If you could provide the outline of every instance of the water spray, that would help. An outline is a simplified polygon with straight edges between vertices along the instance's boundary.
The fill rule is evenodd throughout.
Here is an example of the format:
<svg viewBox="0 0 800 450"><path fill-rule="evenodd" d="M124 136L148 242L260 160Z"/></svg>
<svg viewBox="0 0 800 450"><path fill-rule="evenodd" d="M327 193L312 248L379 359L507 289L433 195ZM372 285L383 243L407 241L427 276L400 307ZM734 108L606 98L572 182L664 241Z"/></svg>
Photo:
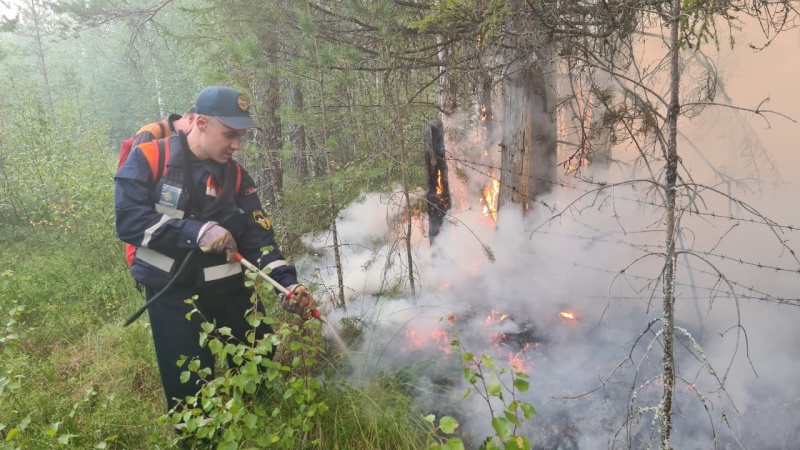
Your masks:
<svg viewBox="0 0 800 450"><path fill-rule="evenodd" d="M291 299L294 294L285 287L270 277L256 266L242 257L237 251L236 256L237 261L241 263L246 268L256 273L259 277L268 282L280 292L285 295L286 299ZM318 320L328 327L339 347L342 352L346 352L347 346L339 335L335 328L330 323L325 315L320 310L315 308L311 313L312 317Z"/></svg>

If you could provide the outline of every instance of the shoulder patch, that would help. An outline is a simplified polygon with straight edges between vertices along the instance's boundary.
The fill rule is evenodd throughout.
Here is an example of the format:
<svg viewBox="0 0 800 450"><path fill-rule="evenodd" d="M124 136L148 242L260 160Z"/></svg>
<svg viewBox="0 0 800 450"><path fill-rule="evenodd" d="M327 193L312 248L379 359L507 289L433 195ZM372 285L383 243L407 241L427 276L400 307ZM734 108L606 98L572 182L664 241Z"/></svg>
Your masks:
<svg viewBox="0 0 800 450"><path fill-rule="evenodd" d="M254 221L264 228L266 230L270 230L272 226L270 219L266 217L266 216L262 210L256 210L252 212Z"/></svg>
<svg viewBox="0 0 800 450"><path fill-rule="evenodd" d="M248 188L244 191L244 195L250 195L256 193L257 190L255 186L253 186Z"/></svg>

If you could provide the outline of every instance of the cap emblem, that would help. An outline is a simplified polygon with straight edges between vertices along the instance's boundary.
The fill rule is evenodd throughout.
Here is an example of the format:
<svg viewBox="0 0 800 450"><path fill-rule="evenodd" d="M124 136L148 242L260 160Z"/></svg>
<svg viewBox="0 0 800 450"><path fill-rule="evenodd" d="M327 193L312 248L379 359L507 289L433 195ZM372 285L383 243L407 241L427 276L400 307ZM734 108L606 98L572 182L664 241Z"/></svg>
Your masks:
<svg viewBox="0 0 800 450"><path fill-rule="evenodd" d="M245 96L244 95L240 95L237 100L237 105L242 112L247 112L249 109L249 105L247 100Z"/></svg>

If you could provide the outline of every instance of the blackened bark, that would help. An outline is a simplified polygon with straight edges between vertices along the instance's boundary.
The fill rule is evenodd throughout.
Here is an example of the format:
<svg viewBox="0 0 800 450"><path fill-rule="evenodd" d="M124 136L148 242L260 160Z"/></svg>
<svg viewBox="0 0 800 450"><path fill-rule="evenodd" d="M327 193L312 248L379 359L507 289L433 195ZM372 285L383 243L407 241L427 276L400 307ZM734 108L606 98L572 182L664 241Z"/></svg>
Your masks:
<svg viewBox="0 0 800 450"><path fill-rule="evenodd" d="M424 153L425 157L427 178L427 192L426 197L429 216L429 238L431 245L441 230L446 213L451 207L451 199L448 178L448 171L446 159L443 128L442 120L432 119L423 124Z"/></svg>

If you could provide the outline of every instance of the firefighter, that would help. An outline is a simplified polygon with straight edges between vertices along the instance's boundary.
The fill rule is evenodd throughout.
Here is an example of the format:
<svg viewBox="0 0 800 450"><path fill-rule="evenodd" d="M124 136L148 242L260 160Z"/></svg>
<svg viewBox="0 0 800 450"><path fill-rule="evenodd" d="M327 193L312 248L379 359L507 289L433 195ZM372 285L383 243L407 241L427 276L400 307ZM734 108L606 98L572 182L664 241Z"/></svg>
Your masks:
<svg viewBox="0 0 800 450"><path fill-rule="evenodd" d="M159 297L148 309L158 365L169 410L177 407L186 396L197 394L199 377L193 376L187 383L181 383L180 376L185 369L175 363L183 356L199 359L202 367L214 368L211 352L198 344L202 321L215 322L218 327L229 327L236 341L247 342L246 333L252 328L246 321L245 312L252 307L251 290L245 287L242 267L236 260L237 251L248 261L258 261L261 268L270 270L270 276L294 293L290 299L283 298L283 308L308 319L316 306L314 299L297 280L296 269L287 263L276 242L271 222L264 212L252 177L232 158L248 129L257 127L250 115L247 98L232 88L213 85L203 90L196 99L193 126L188 134L180 132L158 142L145 142L135 148L117 173L115 179L115 221L117 235L121 240L138 247L130 272L134 279L145 286L147 300L160 293ZM198 296L193 304L201 313L185 318L194 307L184 301L194 295ZM256 331L258 339L272 331L268 325L261 325ZM161 170L153 171L160 158L166 166ZM262 256L263 247L273 248Z"/></svg>

